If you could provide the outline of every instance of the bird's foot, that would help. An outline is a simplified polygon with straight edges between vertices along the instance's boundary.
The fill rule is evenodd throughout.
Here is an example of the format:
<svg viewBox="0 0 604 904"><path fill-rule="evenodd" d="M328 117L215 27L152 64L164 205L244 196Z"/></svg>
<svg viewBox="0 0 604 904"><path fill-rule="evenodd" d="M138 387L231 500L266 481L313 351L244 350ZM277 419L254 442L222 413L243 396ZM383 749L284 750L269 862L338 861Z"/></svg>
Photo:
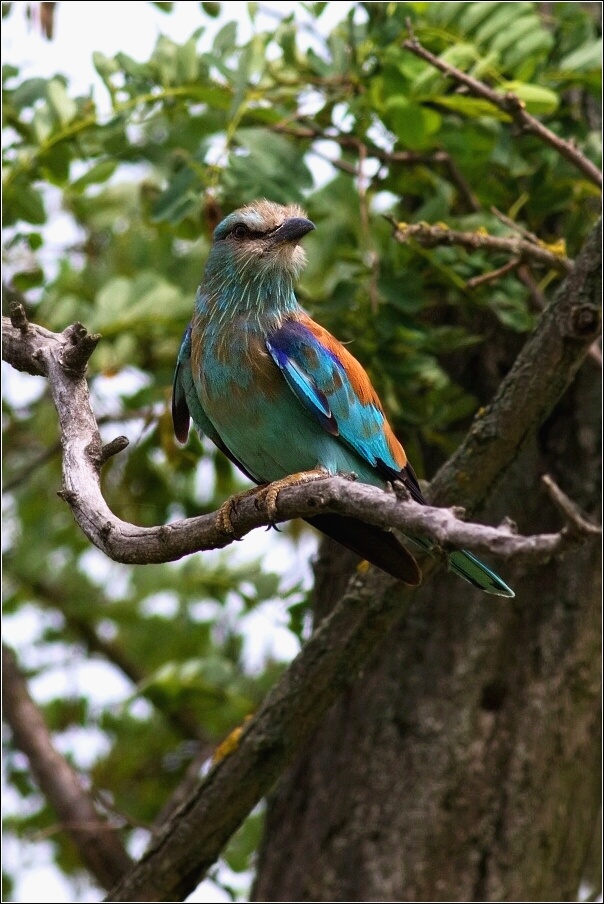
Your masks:
<svg viewBox="0 0 604 904"><path fill-rule="evenodd" d="M323 467L318 467L311 470L299 472L273 482L261 490L258 496L259 502L262 498L268 517L270 526L275 526L277 518L277 512L276 505L279 493L287 487L298 486L326 478L330 476L329 472Z"/></svg>
<svg viewBox="0 0 604 904"><path fill-rule="evenodd" d="M244 499L254 495L265 492L269 487L264 486L259 487L255 487L239 493L226 500L220 508L216 516L216 525L219 530L231 537L236 537L236 532L232 522L232 515L236 513L238 504Z"/></svg>

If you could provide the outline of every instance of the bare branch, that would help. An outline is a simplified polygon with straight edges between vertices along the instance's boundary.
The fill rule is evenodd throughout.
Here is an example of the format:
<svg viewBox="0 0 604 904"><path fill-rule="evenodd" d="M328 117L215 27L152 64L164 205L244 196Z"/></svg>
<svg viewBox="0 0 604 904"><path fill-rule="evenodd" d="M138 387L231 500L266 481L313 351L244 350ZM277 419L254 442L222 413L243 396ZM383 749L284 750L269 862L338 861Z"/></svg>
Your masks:
<svg viewBox="0 0 604 904"><path fill-rule="evenodd" d="M4 716L11 729L16 746L27 756L35 779L57 814L65 831L70 835L87 867L103 887L108 888L123 877L133 865L120 840L117 830L99 815L76 773L54 747L49 731L39 710L29 695L26 684L20 672L13 651L3 645L3 688Z"/></svg>
<svg viewBox="0 0 604 904"><path fill-rule="evenodd" d="M451 229L443 224L432 225L425 223L410 224L398 222L392 218L388 218L395 228L394 235L397 241L404 243L411 239L417 241L421 246L430 248L442 245L459 245L470 250L484 249L510 254L517 261L526 260L555 270L562 273L569 273L572 269L574 263L564 256L553 252L543 243L535 244L519 237L497 237L481 231L467 232Z"/></svg>
<svg viewBox="0 0 604 904"><path fill-rule="evenodd" d="M494 270L469 279L466 284L467 288L474 289L487 283L495 281L508 273L513 271L518 268L520 262L520 258L514 258L501 267Z"/></svg>
<svg viewBox="0 0 604 904"><path fill-rule="evenodd" d="M115 454L126 446L123 436L102 447L84 377L65 364L65 344L70 351L74 335L83 345L83 358L91 346L81 325L50 338L45 330L30 324L23 341L35 347L31 353L36 362L43 362L60 419L64 452L63 471L64 488L60 494L70 506L78 524L93 543L115 561L136 564L167 562L197 551L224 547L234 539L222 529L216 513L178 521L157 527L138 527L115 517L101 494L100 469L110 453ZM453 511L422 506L370 486L352 483L342 478L332 478L327 481L282 489L277 502L277 514L280 521L298 517L311 517L319 512L331 512L358 518L370 523L428 537L443 547L463 547L505 558L533 556L541 561L559 549L557 535L526 538L513 535L507 530L462 523ZM236 536L242 537L252 529L270 524L269 514L252 494L238 503L231 517ZM24 335L10 336L11 327L8 323L5 328L11 342ZM15 360L22 364L22 355L16 355Z"/></svg>
<svg viewBox="0 0 604 904"><path fill-rule="evenodd" d="M569 533L573 531L578 535L593 536L601 536L602 531L601 528L591 522L558 486L550 475L543 475L542 481L550 497L554 503L559 509L567 521Z"/></svg>
<svg viewBox="0 0 604 904"><path fill-rule="evenodd" d="M491 206L491 211L500 221L529 242L538 246L542 244L537 236L509 217L498 210L495 206Z"/></svg>
<svg viewBox="0 0 604 904"><path fill-rule="evenodd" d="M535 135L545 143L552 147L563 157L571 163L598 187L602 188L602 173L588 158L583 155L573 143L559 137L526 111L524 102L513 92L499 93L483 82L470 76L436 56L421 45L415 36L408 19L407 23L410 38L403 43L403 48L429 63L443 73L468 89L470 93L489 102L509 116L521 130Z"/></svg>

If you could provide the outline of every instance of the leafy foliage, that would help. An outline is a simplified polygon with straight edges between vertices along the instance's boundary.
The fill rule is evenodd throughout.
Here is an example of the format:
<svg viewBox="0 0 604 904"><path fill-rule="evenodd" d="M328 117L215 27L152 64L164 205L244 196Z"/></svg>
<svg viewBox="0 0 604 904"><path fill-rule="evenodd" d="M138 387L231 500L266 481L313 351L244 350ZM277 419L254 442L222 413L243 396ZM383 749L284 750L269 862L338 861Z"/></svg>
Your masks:
<svg viewBox="0 0 604 904"><path fill-rule="evenodd" d="M532 2L358 3L327 36L306 38L292 14L263 31L256 4L248 4L251 37L241 41L237 21L227 21L209 44L204 24L222 13L218 3L200 3L200 27L182 45L161 35L148 61L95 53L94 64L107 96L74 96L64 76L23 78L13 63L3 69L5 246L10 298L22 299L33 320L61 331L75 318L104 336L89 365L93 396L108 437L127 431L132 446L105 470L108 503L124 518L146 525L212 510L240 484L227 461L193 436L185 448L175 445L167 408L174 362L215 225L224 213L258 196L305 204L318 229L305 240L309 261L299 289L304 305L366 365L420 474L428 473L454 449L472 414L489 393L471 368L484 342L513 346L539 315L534 301L557 276L542 270L469 289L468 280L506 263L501 257L449 248L424 249L396 244L382 212L410 222L443 220L455 228L503 234L508 230L491 210L497 208L547 242L565 235L571 256L579 249L598 204L594 187L559 156L531 136L515 135L505 114L459 90L433 68L402 50L408 17L421 41L437 55L504 92L515 91L533 113L597 161L600 132L592 112L599 96L600 47L596 24L579 3L556 3L550 19ZM269 572L260 560L236 559L230 554L135 570L111 564L92 552L56 494L60 481L56 420L46 390L40 386L31 402L10 391L4 400L7 504L6 603L9 620L33 616L32 643L22 659L38 683L57 665L98 657L127 679L129 690L118 705L100 705L74 681L67 691L42 696L44 712L53 731L81 730L102 738L89 775L113 811L124 816L126 841L140 824L151 825L201 744L214 744L253 711L283 665L270 658L252 668L243 653L247 617L277 599L299 641L304 629L305 592L300 584ZM11 833L48 832L55 819L31 783L18 753L10 751L6 771L22 810L9 820ZM256 814L233 841L224 857L235 872L250 867L261 819ZM70 875L80 868L70 844L58 833L53 839L58 863ZM325 3L299 4L320 33ZM61 219L70 238L58 243L55 224ZM292 526L283 542L297 542L300 527ZM156 4L168 16L173 4Z"/></svg>

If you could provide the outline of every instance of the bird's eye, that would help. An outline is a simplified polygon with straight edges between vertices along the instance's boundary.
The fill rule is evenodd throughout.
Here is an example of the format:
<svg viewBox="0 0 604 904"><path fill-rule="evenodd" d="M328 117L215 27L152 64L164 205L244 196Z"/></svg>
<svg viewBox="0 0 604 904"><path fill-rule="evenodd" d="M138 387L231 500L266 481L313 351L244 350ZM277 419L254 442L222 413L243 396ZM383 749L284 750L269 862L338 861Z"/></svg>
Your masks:
<svg viewBox="0 0 604 904"><path fill-rule="evenodd" d="M232 229L232 234L235 238L239 239L243 239L249 236L249 231L247 227L243 224L238 224Z"/></svg>

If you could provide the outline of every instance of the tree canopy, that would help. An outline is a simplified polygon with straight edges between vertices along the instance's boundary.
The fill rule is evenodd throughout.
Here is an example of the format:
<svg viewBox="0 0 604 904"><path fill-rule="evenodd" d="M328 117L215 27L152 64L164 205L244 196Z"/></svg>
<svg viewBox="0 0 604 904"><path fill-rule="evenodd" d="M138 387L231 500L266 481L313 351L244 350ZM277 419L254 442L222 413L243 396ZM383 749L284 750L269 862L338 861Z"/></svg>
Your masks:
<svg viewBox="0 0 604 904"><path fill-rule="evenodd" d="M212 512L245 483L219 451L193 433L184 447L173 436L169 407L173 368L215 227L224 214L258 197L303 205L318 228L304 240L309 262L297 287L304 307L352 350L367 369L419 477L429 480L456 450L505 377L589 239L600 207L600 26L590 4L515 2L357 2L330 32L321 27L327 3L299 3L268 27L260 4L199 3L199 28L182 44L160 35L149 60L136 60L125 51L93 59L106 93L75 96L65 75L23 78L16 59L3 66L5 302L21 304L29 321L58 334L76 320L101 337L86 370L92 403L105 443L124 433L131 443L103 465L102 492L115 516L145 528ZM253 714L310 633L311 575L267 566L264 549L311 550L310 534L298 521L266 536L257 555L234 548L148 566L116 564L95 551L61 498L61 436L48 382L40 376L4 394L5 606L8 639L18 652L10 685L26 676L58 750L77 771L99 817L117 829L118 840L134 859L174 812L214 750L228 756L228 738ZM49 843L58 868L78 886L84 874L81 848L32 774L13 723L4 766L11 793L4 832L26 844ZM245 897L262 827L262 807L251 811L209 872L232 900ZM283 644L251 662L245 640L270 610L277 613ZM100 702L78 666L91 660L105 663L98 680L118 675L121 688L113 702ZM474 478L460 466L439 501L478 510L484 500L465 491ZM11 899L17 864L5 858L6 901ZM68 677L47 694L43 681L60 666ZM95 883L110 888L120 875L92 869ZM205 38L207 22L220 15L224 23L211 42ZM599 347L592 345L587 362L597 376ZM240 38L242 16L249 18L250 38ZM14 4L3 4L3 15L20 15ZM506 450L502 471L519 451ZM573 475L563 489L574 499Z"/></svg>

